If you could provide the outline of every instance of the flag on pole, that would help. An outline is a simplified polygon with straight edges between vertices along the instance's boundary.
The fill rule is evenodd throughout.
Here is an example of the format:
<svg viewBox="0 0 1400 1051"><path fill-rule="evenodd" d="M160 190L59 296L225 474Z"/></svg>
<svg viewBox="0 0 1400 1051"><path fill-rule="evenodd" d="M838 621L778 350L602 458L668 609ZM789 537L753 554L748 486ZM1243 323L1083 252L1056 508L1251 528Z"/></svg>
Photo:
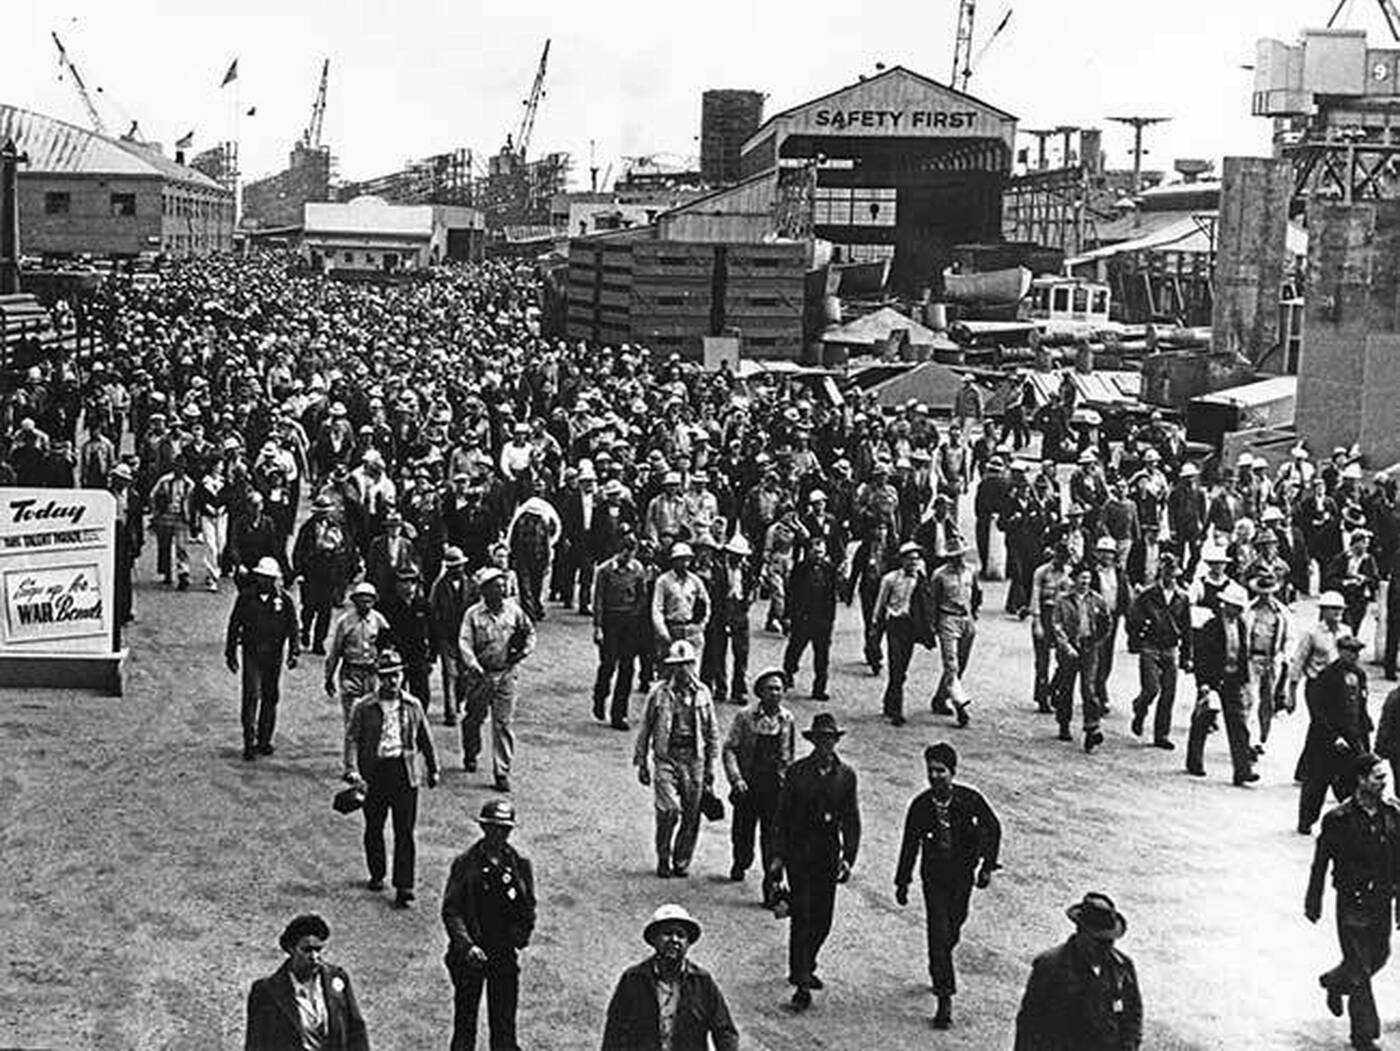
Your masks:
<svg viewBox="0 0 1400 1051"><path fill-rule="evenodd" d="M238 75L238 60L236 57L230 65L220 85L220 88L225 87L237 79Z"/></svg>
<svg viewBox="0 0 1400 1051"><path fill-rule="evenodd" d="M194 138L195 132L192 130L176 141L175 146L178 149L187 149L192 146Z"/></svg>

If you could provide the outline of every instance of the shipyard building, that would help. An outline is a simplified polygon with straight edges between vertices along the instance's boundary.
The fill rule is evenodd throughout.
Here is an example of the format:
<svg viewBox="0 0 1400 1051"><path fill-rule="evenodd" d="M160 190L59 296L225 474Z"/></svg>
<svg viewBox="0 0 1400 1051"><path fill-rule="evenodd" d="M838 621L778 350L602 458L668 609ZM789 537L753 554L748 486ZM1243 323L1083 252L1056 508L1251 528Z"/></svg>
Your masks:
<svg viewBox="0 0 1400 1051"><path fill-rule="evenodd" d="M31 111L0 103L0 142L10 138L29 161L18 169L18 201L24 253L54 259L88 256L120 259L160 253L176 258L230 251L234 224L234 194L206 175L164 156L157 145L110 137Z"/></svg>

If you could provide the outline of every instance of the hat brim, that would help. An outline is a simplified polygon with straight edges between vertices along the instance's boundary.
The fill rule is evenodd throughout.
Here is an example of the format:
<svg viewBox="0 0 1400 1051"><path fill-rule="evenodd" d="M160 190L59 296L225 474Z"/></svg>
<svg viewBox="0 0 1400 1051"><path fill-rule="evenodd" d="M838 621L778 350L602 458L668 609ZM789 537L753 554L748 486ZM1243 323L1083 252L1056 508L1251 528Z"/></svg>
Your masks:
<svg viewBox="0 0 1400 1051"><path fill-rule="evenodd" d="M690 944L695 944L701 937L701 928L697 922L678 918L669 918L648 923L643 932L644 941L649 945L654 945L653 936L656 929L669 924L681 924L688 932Z"/></svg>
<svg viewBox="0 0 1400 1051"><path fill-rule="evenodd" d="M1108 929L1090 926L1084 923L1081 918L1086 910L1082 902L1069 906L1066 910L1066 915L1077 927L1097 933L1101 932L1107 933ZM1113 913L1114 925L1111 929L1115 938L1121 938L1126 932L1128 924L1125 917L1115 909Z"/></svg>
<svg viewBox="0 0 1400 1051"><path fill-rule="evenodd" d="M809 741L814 741L822 737L832 737L838 739L846 735L846 731L838 729L831 729L813 730L809 729L801 732L801 736Z"/></svg>

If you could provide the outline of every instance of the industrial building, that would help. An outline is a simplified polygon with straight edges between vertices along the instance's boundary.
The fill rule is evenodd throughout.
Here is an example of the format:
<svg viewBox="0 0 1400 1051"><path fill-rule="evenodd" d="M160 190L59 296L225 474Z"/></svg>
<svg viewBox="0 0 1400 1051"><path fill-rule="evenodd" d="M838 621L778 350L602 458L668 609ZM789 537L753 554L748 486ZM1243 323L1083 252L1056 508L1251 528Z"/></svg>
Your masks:
<svg viewBox="0 0 1400 1051"><path fill-rule="evenodd" d="M18 107L0 104L0 142L10 138L28 159L20 169L18 180L21 244L25 255L57 259L84 255L120 259L160 253L175 258L229 251L232 247L235 210L233 194L210 177L163 155L158 145L111 137Z"/></svg>
<svg viewBox="0 0 1400 1051"><path fill-rule="evenodd" d="M481 259L486 226L481 212L465 206L392 204L376 197L360 197L348 202L304 204L302 223L301 252L304 262L315 270L336 275L397 274L421 270L447 260L467 261Z"/></svg>
<svg viewBox="0 0 1400 1051"><path fill-rule="evenodd" d="M328 147L310 148L298 142L290 153L288 167L277 174L245 184L242 197L242 225L249 229L285 228L301 223L304 204L330 201L331 157Z"/></svg>

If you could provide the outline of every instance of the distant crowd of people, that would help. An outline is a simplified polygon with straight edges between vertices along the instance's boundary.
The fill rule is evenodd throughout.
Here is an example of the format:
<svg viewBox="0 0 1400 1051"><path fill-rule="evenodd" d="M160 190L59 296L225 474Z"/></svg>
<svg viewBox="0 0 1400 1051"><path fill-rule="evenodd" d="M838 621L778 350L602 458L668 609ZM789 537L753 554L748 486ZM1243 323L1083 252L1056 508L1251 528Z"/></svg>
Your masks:
<svg viewBox="0 0 1400 1051"><path fill-rule="evenodd" d="M1077 403L1072 383L1041 405L1023 384L998 418L940 420L918 401L893 406L791 377L740 378L632 346L600 347L541 334L533 276L504 262L446 270L421 283L362 286L297 274L278 256L182 262L148 288L109 283L84 312L104 348L80 359L58 355L0 399L0 485L110 488L119 503L117 620L136 616L132 578L149 531L159 584L234 593L223 656L241 680L244 759L273 754L281 670L313 654L342 710L344 809L363 810L369 887L391 880L399 907L414 902L417 793L443 776L429 713L459 731L462 767L476 772L489 722L490 784L504 796L483 810L485 868L455 865L444 905L460 1047L471 1047L484 988L496 1047L512 1047L518 954L535 920L529 865L508 844L519 666L535 652L551 603L587 617L598 659L590 714L635 738L630 758L655 799L657 876L687 875L704 814L724 810L716 779L722 768L732 809L732 879L743 880L759 849L764 903L789 919L792 1007L808 1008L837 894L856 861L861 831L854 772L835 755L842 728L822 709L805 732L814 752L797 758L795 717L785 704L811 651L811 698L831 702L830 651L839 606L859 606L862 658L883 681L882 712L905 726L910 665L927 648L940 662L930 708L967 728L976 705L968 680L986 583L1006 579L1004 612L1029 622L1035 681L1027 705L1056 716L1061 740L1071 740L1077 695L1086 752L1105 744L1103 715L1123 703L1133 732L1170 751L1179 672L1195 678L1185 768L1204 777L1207 737L1223 721L1235 785L1251 785L1274 718L1304 698L1311 725L1299 765L1299 832L1311 832L1329 789L1349 806L1375 755L1400 765L1400 710L1391 702L1373 727L1359 654L1364 626L1385 622L1377 647L1392 680L1400 647L1400 507L1393 478L1363 472L1361 450L1292 448L1279 464L1249 453L1230 464L1193 462L1182 427L1159 413L1111 443L1097 411ZM902 905L917 864L928 911L929 969L939 1027L951 1025L952 957L972 894L997 869L1001 827L987 799L955 780L956 749L936 744L924 756L931 788L911 804L895 886ZM1017 1048L1130 1048L1141 1042L1141 1003L1131 962L1111 944L1127 927L1111 900L1092 893L1069 911L1080 934L1034 967ZM604 1047L704 1047L687 1026L703 1015L716 1047L738 1046L719 988L684 956L700 924L675 908L659 911L645 934L656 957L625 975L610 1009ZM359 1047L365 1033L345 975L316 961L330 931L304 916L284 933L285 978L249 999L249 1047L285 1046L269 1034L292 1017ZM1137 660L1140 688L1132 700L1109 696L1120 634ZM752 632L786 636L781 666L749 674ZM1356 963L1328 991L1352 999L1354 1040L1370 1031ZM1299 625L1291 604L1317 593L1318 623ZM293 995L298 1014L268 1009ZM736 705L726 729L715 704Z"/></svg>

